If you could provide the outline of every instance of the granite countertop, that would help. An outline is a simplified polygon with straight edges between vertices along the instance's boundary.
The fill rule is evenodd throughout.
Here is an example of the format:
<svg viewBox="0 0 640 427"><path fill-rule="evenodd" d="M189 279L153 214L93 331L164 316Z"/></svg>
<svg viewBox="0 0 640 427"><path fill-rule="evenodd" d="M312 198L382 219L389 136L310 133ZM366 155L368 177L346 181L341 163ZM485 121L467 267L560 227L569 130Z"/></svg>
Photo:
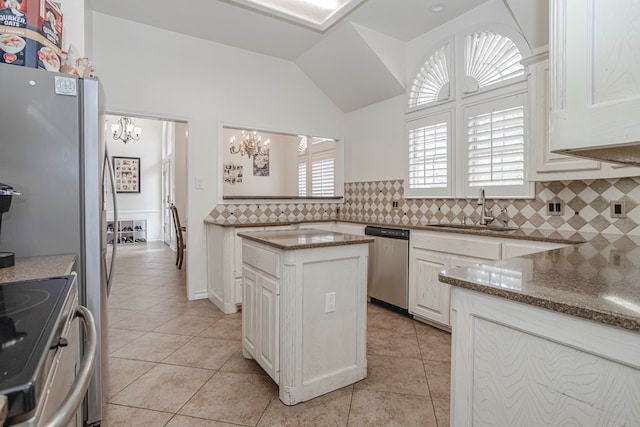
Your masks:
<svg viewBox="0 0 640 427"><path fill-rule="evenodd" d="M268 231L239 233L240 237L280 249L285 250L307 249L323 247L351 245L356 244L370 243L374 241L373 238L368 237L329 231L310 229L305 229L301 230Z"/></svg>
<svg viewBox="0 0 640 427"><path fill-rule="evenodd" d="M572 244L564 248L442 272L439 279L445 283L595 321L609 325L640 332L640 237L541 229L508 229L450 224L406 224L337 219L324 221L336 221L359 224L490 237ZM259 222L217 221L210 217L205 223L228 227L240 226L244 227L295 224L309 222L321 222L324 220L293 221L289 222L275 221Z"/></svg>
<svg viewBox="0 0 640 427"><path fill-rule="evenodd" d="M348 223L423 231L430 231L513 239L572 244L585 242L601 238L598 233L584 233L572 231L545 229L527 229L509 228L455 224L413 224L391 223L381 223L362 220L328 219L291 221L287 220L252 220L240 221L235 218L223 220L216 220L209 216L204 219L205 224L227 227L248 227L279 226L309 223L334 222L338 221Z"/></svg>
<svg viewBox="0 0 640 427"><path fill-rule="evenodd" d="M640 238L621 235L601 235L602 238L581 244L525 256L444 271L439 276L441 281L452 285L567 314L634 331L640 332Z"/></svg>
<svg viewBox="0 0 640 427"><path fill-rule="evenodd" d="M0 283L14 282L17 281L30 280L67 275L71 273L77 259L77 255L73 254L27 257L20 257L16 258L15 265L11 267L0 269Z"/></svg>

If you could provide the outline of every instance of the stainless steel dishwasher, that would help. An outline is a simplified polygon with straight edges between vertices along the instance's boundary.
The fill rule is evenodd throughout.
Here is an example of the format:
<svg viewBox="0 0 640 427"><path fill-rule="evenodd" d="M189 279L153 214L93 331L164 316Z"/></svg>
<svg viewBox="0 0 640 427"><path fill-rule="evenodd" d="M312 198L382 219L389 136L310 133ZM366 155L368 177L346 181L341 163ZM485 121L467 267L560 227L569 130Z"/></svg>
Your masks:
<svg viewBox="0 0 640 427"><path fill-rule="evenodd" d="M368 262L368 295L371 301L395 310L406 313L408 308L408 274L409 230L368 226L365 229L365 234L374 238L374 242L370 246Z"/></svg>

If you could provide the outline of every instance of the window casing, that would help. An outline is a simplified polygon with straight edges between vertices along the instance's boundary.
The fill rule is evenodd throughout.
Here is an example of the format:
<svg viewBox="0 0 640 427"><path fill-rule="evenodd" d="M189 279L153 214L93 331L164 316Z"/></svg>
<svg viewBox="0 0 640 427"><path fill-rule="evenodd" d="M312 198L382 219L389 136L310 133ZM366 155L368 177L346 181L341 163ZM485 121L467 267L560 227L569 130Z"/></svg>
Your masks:
<svg viewBox="0 0 640 427"><path fill-rule="evenodd" d="M503 197L524 198L533 196L533 184L526 181L526 94L527 86L520 50L513 40L501 33L486 31L467 31L438 44L420 70L408 95L408 108L406 118L408 145L405 196L410 197L477 197L480 187L484 188L488 197ZM442 148L439 157L425 147L424 158L416 160L420 131L425 132L424 138L428 138L427 132L436 130L428 127L447 122L447 165L442 164L443 155ZM453 88L447 98L435 96L433 86L416 84L425 80L424 76L441 75L442 64L448 64L448 74L451 78L446 89ZM445 168L447 179L445 187L441 178L437 183L429 182L429 167L441 177ZM440 142L445 128L440 126ZM457 69L452 69L454 64L461 64ZM426 176L420 182L420 173Z"/></svg>
<svg viewBox="0 0 640 427"><path fill-rule="evenodd" d="M450 165L452 151L451 142L452 138L451 125L451 111L426 116L407 122L409 143L408 149L409 165L407 187L413 189L428 189L431 193L444 196L451 193L451 171Z"/></svg>

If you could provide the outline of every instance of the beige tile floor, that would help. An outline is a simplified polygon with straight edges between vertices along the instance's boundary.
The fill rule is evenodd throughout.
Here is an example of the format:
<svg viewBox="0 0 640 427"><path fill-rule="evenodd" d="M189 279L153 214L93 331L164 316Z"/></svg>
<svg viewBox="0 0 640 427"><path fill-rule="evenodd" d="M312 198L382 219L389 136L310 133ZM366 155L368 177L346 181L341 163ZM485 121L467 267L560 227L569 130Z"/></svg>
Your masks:
<svg viewBox="0 0 640 427"><path fill-rule="evenodd" d="M241 354L241 314L225 315L207 300L187 301L185 286L185 270L176 270L174 254L162 243L150 242L145 245L119 246L116 278L109 301L109 342L110 364L108 405L103 425L112 426L346 426L449 426L450 335L428 326L373 305L368 308L368 377L363 381L290 408L284 405L277 398L277 387L255 362L244 359Z"/></svg>

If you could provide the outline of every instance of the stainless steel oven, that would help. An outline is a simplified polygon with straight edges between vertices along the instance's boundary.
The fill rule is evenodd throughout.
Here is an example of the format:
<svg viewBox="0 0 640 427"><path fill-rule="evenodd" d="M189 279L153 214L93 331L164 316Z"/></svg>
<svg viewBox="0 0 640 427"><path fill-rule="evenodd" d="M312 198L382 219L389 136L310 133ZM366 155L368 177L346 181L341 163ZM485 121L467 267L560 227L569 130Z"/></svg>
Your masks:
<svg viewBox="0 0 640 427"><path fill-rule="evenodd" d="M0 360L6 371L0 381L0 394L6 394L9 402L7 426L83 426L82 405L94 367L97 345L96 329L92 315L85 307L78 305L78 293L75 274L58 278L3 284L0 288L0 317L6 324L11 323L12 338L3 340L3 350L0 354ZM84 327L86 336L84 354L81 361L81 322Z"/></svg>
<svg viewBox="0 0 640 427"><path fill-rule="evenodd" d="M401 229L367 226L364 234L374 238L374 243L370 245L368 264L368 294L370 301L404 313L408 313L408 273L409 263L408 259L409 247L409 230Z"/></svg>

